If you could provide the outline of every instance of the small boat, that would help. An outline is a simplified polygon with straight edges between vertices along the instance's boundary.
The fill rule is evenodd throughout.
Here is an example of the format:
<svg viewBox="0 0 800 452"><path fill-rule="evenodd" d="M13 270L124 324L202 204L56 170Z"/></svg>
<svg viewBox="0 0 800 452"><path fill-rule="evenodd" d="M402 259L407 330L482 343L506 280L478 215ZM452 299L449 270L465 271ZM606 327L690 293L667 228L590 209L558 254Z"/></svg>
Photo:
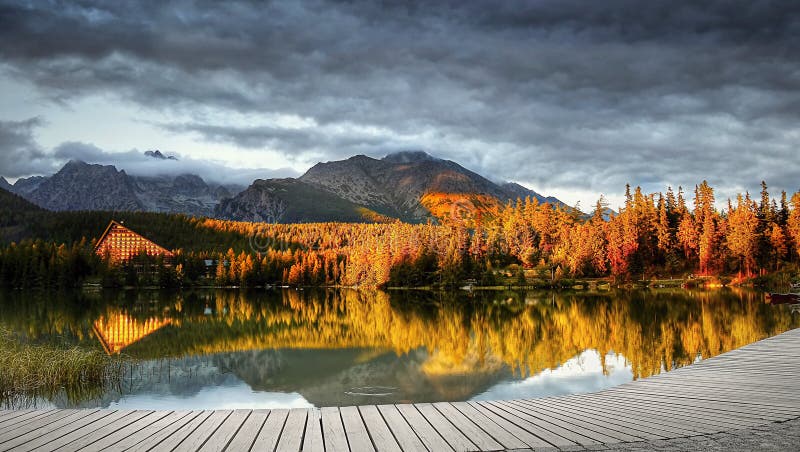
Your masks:
<svg viewBox="0 0 800 452"><path fill-rule="evenodd" d="M770 304L795 304L800 303L800 294L790 293L780 294L782 293L767 293L766 296L766 302Z"/></svg>

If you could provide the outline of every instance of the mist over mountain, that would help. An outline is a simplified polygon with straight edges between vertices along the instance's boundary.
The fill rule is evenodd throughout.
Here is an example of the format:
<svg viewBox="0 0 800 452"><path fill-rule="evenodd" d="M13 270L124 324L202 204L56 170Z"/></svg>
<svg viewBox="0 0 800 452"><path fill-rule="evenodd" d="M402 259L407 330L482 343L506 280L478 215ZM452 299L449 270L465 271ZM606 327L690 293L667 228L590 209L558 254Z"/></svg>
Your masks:
<svg viewBox="0 0 800 452"><path fill-rule="evenodd" d="M311 222L332 221L351 222L396 221L420 222L439 219L448 213L453 203L464 203L468 207L490 211L509 201L529 197L556 205L564 205L557 198L543 196L516 183L498 184L449 160L440 159L419 150L388 154L382 160L358 154L345 160L317 163L299 178L257 179L248 187L209 183L197 174L133 175L114 166L71 160L52 176L37 176L19 179L12 185L2 178L0 185L45 209L56 211L98 210L167 212L253 222ZM172 163L178 158L153 150L144 154L154 162Z"/></svg>
<svg viewBox="0 0 800 452"><path fill-rule="evenodd" d="M89 164L78 160L70 160L61 170L49 177L39 176L19 179L9 190L46 209L56 211L106 210L113 211L145 211L187 214L201 216L211 216L215 207L221 199L229 197L243 188L235 185L228 186L210 185L197 175L185 174L174 176L167 175L151 176L132 176L112 165Z"/></svg>

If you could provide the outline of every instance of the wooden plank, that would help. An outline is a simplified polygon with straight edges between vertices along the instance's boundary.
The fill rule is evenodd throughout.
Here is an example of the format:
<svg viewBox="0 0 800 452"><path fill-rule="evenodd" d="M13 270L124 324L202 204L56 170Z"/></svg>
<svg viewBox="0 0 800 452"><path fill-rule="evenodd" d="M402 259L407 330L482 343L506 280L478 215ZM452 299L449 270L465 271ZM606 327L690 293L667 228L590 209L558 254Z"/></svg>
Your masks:
<svg viewBox="0 0 800 452"><path fill-rule="evenodd" d="M309 413L308 409L291 409L284 424L284 425L277 448L278 451L299 451L303 443L304 434Z"/></svg>
<svg viewBox="0 0 800 452"><path fill-rule="evenodd" d="M4 443L2 447L12 448L16 451L30 451L38 445L46 444L96 421L110 415L113 412L105 410L94 410L85 416L74 419L71 422L67 422L57 428L51 428L54 424L49 425L46 431L42 432L37 430L16 438L10 442Z"/></svg>
<svg viewBox="0 0 800 452"><path fill-rule="evenodd" d="M242 426L250 414L251 410L234 410L198 450L205 452L221 452L225 450L233 438Z"/></svg>
<svg viewBox="0 0 800 452"><path fill-rule="evenodd" d="M142 441L132 446L129 450L132 452L143 452L148 451L158 446L158 450L170 450L185 437L195 430L199 426L214 412L211 411L194 411L182 418L177 422L166 427L162 430L155 432L152 436L141 439ZM161 443L165 443L163 447Z"/></svg>
<svg viewBox="0 0 800 452"><path fill-rule="evenodd" d="M574 447L578 445L577 442L553 432L535 423L530 422L504 410L500 407L496 406L489 402L471 402L469 403L477 408L486 410L503 419L525 430L536 437L541 439L554 446L562 448L569 447Z"/></svg>
<svg viewBox="0 0 800 452"><path fill-rule="evenodd" d="M667 400L656 402L654 397L628 397L618 394L613 397L609 397L605 398L605 403L616 406L635 407L643 411L650 411L662 414L668 414L672 413L673 416L686 422L696 423L716 427L734 427L744 425L751 425L751 423L744 422L740 419L727 416L724 413L699 406L694 407L671 402ZM700 399L693 399L699 403L705 402ZM714 403L713 401L704 401L710 405ZM682 400L679 398L673 398L677 402Z"/></svg>
<svg viewBox="0 0 800 452"><path fill-rule="evenodd" d="M25 412L13 417L7 418L0 426L0 435L4 434L9 431L14 429L17 426L23 423L29 423L34 421L34 419L42 419L48 416L61 414L62 410L46 410L44 411L33 411Z"/></svg>
<svg viewBox="0 0 800 452"><path fill-rule="evenodd" d="M366 406L359 406L358 409L368 432L374 445L378 452L400 452L401 448L392 434L388 426L378 410L373 404Z"/></svg>
<svg viewBox="0 0 800 452"><path fill-rule="evenodd" d="M303 452L324 452L325 448L322 432L321 417L320 411L315 408L308 410L305 433L303 440Z"/></svg>
<svg viewBox="0 0 800 452"><path fill-rule="evenodd" d="M488 402L488 404L499 408L507 412L512 415L527 421L532 424L540 426L550 431L577 443L584 446L602 444L602 441L593 437L584 435L585 432L578 432L576 428L566 428L558 423L551 422L540 415L535 416L504 401L498 401L496 402Z"/></svg>
<svg viewBox="0 0 800 452"><path fill-rule="evenodd" d="M570 404L560 404L549 401L543 401L539 400L538 402L572 414L601 422L605 421L612 425L624 427L627 426L633 430L645 435L650 439L666 439L681 432L660 425L656 426L651 422L643 422L631 416L626 413L608 409L608 407L600 404L592 408L587 408L578 401L573 399Z"/></svg>
<svg viewBox="0 0 800 452"><path fill-rule="evenodd" d="M691 399L680 399L672 397L662 396L648 396L647 399L638 398L640 400L659 405L664 404L679 407L683 410L704 409L708 409L712 408L721 414L746 419L751 419L773 421L781 421L786 419L787 415L781 414L773 414L775 411L759 408L750 408L746 411L742 411L742 406L738 404L727 402L719 402L699 401ZM614 397L618 400L630 400L624 395L616 394Z"/></svg>
<svg viewBox="0 0 800 452"><path fill-rule="evenodd" d="M47 452L64 449L77 449L74 442L90 434L95 431L100 430L118 421L122 421L132 413L132 411L113 411L108 415L81 427L53 440L49 439L45 437L41 437L27 443L23 447L16 449L21 451L37 449L38 451Z"/></svg>
<svg viewBox="0 0 800 452"><path fill-rule="evenodd" d="M645 440L645 435L641 434L635 435L633 431L626 427L622 427L611 424L607 422L600 422L594 421L560 410L554 410L546 406L528 401L510 401L510 403L518 407L534 411L542 414L546 416L551 420L557 420L567 423L563 425L573 425L593 434L597 433L605 436L604 443L624 442L633 442Z"/></svg>
<svg viewBox="0 0 800 452"><path fill-rule="evenodd" d="M641 417L660 419L667 421L672 425L684 428L686 431L696 433L709 433L737 427L724 421L710 419L706 416L699 414L690 412L672 407L666 404L654 406L654 405L635 400L620 401L615 398L605 398L603 403L607 405L635 412Z"/></svg>
<svg viewBox="0 0 800 452"><path fill-rule="evenodd" d="M433 427L451 446L455 450L483 450L469 439L451 423L437 410L430 404L425 403L415 404L417 409ZM495 449L487 449L490 450L497 450Z"/></svg>
<svg viewBox="0 0 800 452"><path fill-rule="evenodd" d="M76 410L60 410L50 415L38 417L31 419L20 421L22 423L11 425L0 434L0 448L6 442L12 439L23 435L29 432L57 422L62 419L70 417L79 417L86 414Z"/></svg>
<svg viewBox="0 0 800 452"><path fill-rule="evenodd" d="M271 411L253 444L253 450L260 451L270 451L274 450L281 436L286 419L288 415L289 411L285 409L276 409Z"/></svg>
<svg viewBox="0 0 800 452"><path fill-rule="evenodd" d="M127 415L119 417L115 420L102 426L93 424L89 425L90 428L87 433L71 442L68 448L74 450L79 450L101 439L111 433L117 431L124 426L129 424L137 419L148 415L151 412L145 411L119 411ZM48 448L43 446L42 451Z"/></svg>
<svg viewBox="0 0 800 452"><path fill-rule="evenodd" d="M89 411L73 410L65 410L64 412L42 419L34 420L33 422L20 425L18 429L11 430L0 437L0 451L4 451L37 437L41 435L60 428L65 425L78 421L82 418L93 414L96 410Z"/></svg>
<svg viewBox="0 0 800 452"><path fill-rule="evenodd" d="M426 419L422 416L414 405L400 404L395 406L416 435L430 451L445 451L453 450L449 443L440 435L435 428L430 425Z"/></svg>
<svg viewBox="0 0 800 452"><path fill-rule="evenodd" d="M498 432L490 433L502 444L510 448L521 449L528 447L533 448L546 448L554 446L549 443L511 422L497 415L484 407L468 402L456 402L451 404L471 419L481 423L484 429L492 429L492 424L497 426L503 431L511 435L511 438L504 437L503 433ZM512 446L507 444L514 444L514 439L522 442L521 446Z"/></svg>
<svg viewBox="0 0 800 452"><path fill-rule="evenodd" d="M335 407L326 407L321 409L323 438L326 452L347 452L350 450L348 444L339 409Z"/></svg>
<svg viewBox="0 0 800 452"><path fill-rule="evenodd" d="M159 449L174 445L174 451L179 452L192 452L197 451L234 411L231 410L215 410L206 420L187 436L182 438L176 437L170 437L163 443L159 445Z"/></svg>
<svg viewBox="0 0 800 452"><path fill-rule="evenodd" d="M432 404L433 407L441 413L444 418L448 421L476 446L483 451L489 451L507 449L508 447L501 444L488 433L479 427L460 412L449 403L442 402Z"/></svg>
<svg viewBox="0 0 800 452"><path fill-rule="evenodd" d="M609 431L571 419L566 419L562 416L554 416L551 412L542 410L541 408L523 404L515 401L503 401L498 402L533 417L550 423L559 427L579 434L585 437L604 444L610 444L620 442L619 438L611 435Z"/></svg>
<svg viewBox="0 0 800 452"><path fill-rule="evenodd" d="M350 450L374 452L375 448L368 433L357 407L351 406L339 408L339 410Z"/></svg>
<svg viewBox="0 0 800 452"><path fill-rule="evenodd" d="M13 411L4 411L2 416L0 416L0 430L8 422L44 415L54 412L56 410L15 410Z"/></svg>
<svg viewBox="0 0 800 452"><path fill-rule="evenodd" d="M768 399L775 398L775 391L764 388L763 384L754 383L751 387L746 388L741 386L737 387L730 385L722 386L720 381L712 383L702 383L693 378L684 378L682 382L672 381L653 380L646 383L648 387L654 390L665 390L669 391L680 388L683 392L688 391L699 393L730 394L736 394L745 393L750 396L759 396ZM780 397L775 399L787 401L789 400L798 401L800 398L787 394L787 398ZM645 387L645 384L636 386L640 388Z"/></svg>
<svg viewBox="0 0 800 452"><path fill-rule="evenodd" d="M635 407L624 405L619 406L609 403L605 399L595 400L586 400L581 396L577 396L575 402L576 406L580 406L585 410L594 411L605 414L610 413L619 417L624 421L634 418L648 425L663 429L670 433L667 437L676 437L687 436L687 434L699 434L703 432L693 430L690 425L682 420L677 422L673 418L645 416L641 412L635 411ZM557 400L552 402L557 404Z"/></svg>
<svg viewBox="0 0 800 452"><path fill-rule="evenodd" d="M270 414L269 410L256 409L252 411L243 424L241 428L236 434L227 449L231 451L249 451L254 443L266 420Z"/></svg>
<svg viewBox="0 0 800 452"><path fill-rule="evenodd" d="M147 411L135 411L130 416L130 423L121 428L114 430L115 425L107 426L92 433L82 438L71 445L72 448L86 452L98 451L112 446L117 450L124 450L160 430L158 423L163 419L169 419L175 421L181 418L173 419L176 413L172 412L162 411L153 412ZM136 434L144 429L149 429L140 434ZM151 429L151 425L159 430ZM162 428L167 425L161 425Z"/></svg>
<svg viewBox="0 0 800 452"><path fill-rule="evenodd" d="M378 405L376 408L385 421L388 428L389 428L401 449L401 450L406 451L423 452L428 450L412 428L399 411L395 405Z"/></svg>

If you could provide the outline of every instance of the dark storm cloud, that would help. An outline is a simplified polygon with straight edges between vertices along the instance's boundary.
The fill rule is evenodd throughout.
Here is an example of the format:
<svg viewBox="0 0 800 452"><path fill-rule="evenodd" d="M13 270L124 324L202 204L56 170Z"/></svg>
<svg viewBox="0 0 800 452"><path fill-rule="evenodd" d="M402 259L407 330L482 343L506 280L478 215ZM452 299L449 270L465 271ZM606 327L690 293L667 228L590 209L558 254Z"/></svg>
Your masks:
<svg viewBox="0 0 800 452"><path fill-rule="evenodd" d="M37 144L34 137L34 130L42 124L41 118L30 118L22 121L0 121L0 175L14 178L53 171L54 162Z"/></svg>
<svg viewBox="0 0 800 452"><path fill-rule="evenodd" d="M528 2L192 2L2 2L0 8L0 54L6 71L36 84L52 97L66 102L81 94L113 93L150 108L191 114L200 107L250 114L281 114L311 119L315 129L209 123L204 117L192 123L163 124L165 129L249 148L269 147L285 153L290 160L319 156L323 161L356 152L379 155L399 146L422 148L496 177L518 180L552 191L569 188L619 194L626 181L659 190L666 184L691 186L704 178L724 189L754 188L762 178L777 188L798 189L796 147L800 106L800 3L788 1L616 1L594 2L563 0Z"/></svg>

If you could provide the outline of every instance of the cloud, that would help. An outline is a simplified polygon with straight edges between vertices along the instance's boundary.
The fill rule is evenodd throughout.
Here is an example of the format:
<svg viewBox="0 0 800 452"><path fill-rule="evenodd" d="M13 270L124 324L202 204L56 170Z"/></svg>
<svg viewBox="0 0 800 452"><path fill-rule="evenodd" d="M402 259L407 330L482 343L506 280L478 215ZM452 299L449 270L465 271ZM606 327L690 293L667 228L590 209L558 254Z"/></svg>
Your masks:
<svg viewBox="0 0 800 452"><path fill-rule="evenodd" d="M521 181L543 193L621 193L626 183L641 184L648 190L661 190L667 185L690 187L706 178L728 196L735 190L753 188L764 178L776 189L797 190L800 91L800 3L779 1L611 1L407 2L335 1L269 2L213 2L178 0L134 5L112 2L5 2L0 8L0 56L5 74L31 81L50 98L67 103L82 96L110 95L147 109L190 118L159 125L166 132L247 149L269 149L283 154L288 162L312 163L361 153L378 156L397 148L425 149L495 178ZM233 124L197 115L201 109L213 109L217 115L283 115L301 118L310 125L296 128L272 124Z"/></svg>
<svg viewBox="0 0 800 452"><path fill-rule="evenodd" d="M38 146L33 135L35 129L44 123L40 118L31 118L21 121L0 121L0 175L15 178L52 171L54 167L53 162L43 150Z"/></svg>
<svg viewBox="0 0 800 452"><path fill-rule="evenodd" d="M177 160L153 158L144 154L145 151L133 150L118 152L107 151L90 144L75 142L67 142L56 147L51 154L53 160L59 162L65 162L73 159L95 164L112 165L132 175L147 176L194 174L201 176L205 181L220 184L229 184L248 185L257 178L294 177L298 175L296 171L288 168L276 169L254 168L232 168L221 162L195 159L162 151L165 155L175 156Z"/></svg>

